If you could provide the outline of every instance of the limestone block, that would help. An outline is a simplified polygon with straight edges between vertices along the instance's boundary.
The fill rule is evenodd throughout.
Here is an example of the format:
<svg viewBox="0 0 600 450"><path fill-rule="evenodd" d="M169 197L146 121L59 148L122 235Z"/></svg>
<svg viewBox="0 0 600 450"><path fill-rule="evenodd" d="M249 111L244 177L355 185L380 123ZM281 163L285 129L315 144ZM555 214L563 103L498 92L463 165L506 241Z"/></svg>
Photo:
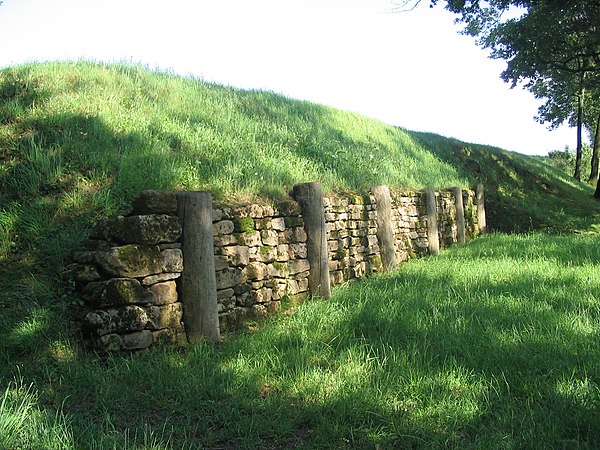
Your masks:
<svg viewBox="0 0 600 450"><path fill-rule="evenodd" d="M263 318L267 316L268 314L268 310L265 305L261 304L254 304L256 305L252 305L249 309L250 309L247 320L255 320Z"/></svg>
<svg viewBox="0 0 600 450"><path fill-rule="evenodd" d="M330 273L330 279L331 283L335 285L340 284L344 282L344 279L343 272L339 270L331 272Z"/></svg>
<svg viewBox="0 0 600 450"><path fill-rule="evenodd" d="M121 349L126 351L139 350L144 349L150 346L153 342L153 336L151 331L147 330L140 331L128 334L122 336L122 344Z"/></svg>
<svg viewBox="0 0 600 450"><path fill-rule="evenodd" d="M151 330L156 330L166 328L175 328L181 325L180 324L183 316L183 307L181 303L177 302L163 306L153 306L146 308L148 321L147 322L146 327Z"/></svg>
<svg viewBox="0 0 600 450"><path fill-rule="evenodd" d="M85 335L100 336L110 334L116 332L116 325L114 321L113 322L111 316L107 311L101 310L95 310L86 314L83 321L82 326Z"/></svg>
<svg viewBox="0 0 600 450"><path fill-rule="evenodd" d="M298 284L298 293L308 291L309 286L308 283L308 278L304 278L297 280Z"/></svg>
<svg viewBox="0 0 600 450"><path fill-rule="evenodd" d="M215 271L220 271L225 269L229 267L229 264L227 256L218 255L214 257Z"/></svg>
<svg viewBox="0 0 600 450"><path fill-rule="evenodd" d="M265 246L261 246L259 249L258 254L256 259L264 263L268 263L273 262L277 260L278 254L277 247Z"/></svg>
<svg viewBox="0 0 600 450"><path fill-rule="evenodd" d="M213 235L217 236L228 235L234 232L234 225L233 221L229 220L222 220L213 224Z"/></svg>
<svg viewBox="0 0 600 450"><path fill-rule="evenodd" d="M289 268L288 263L279 263L274 263L267 265L267 273L269 277L273 277L284 278L289 274Z"/></svg>
<svg viewBox="0 0 600 450"><path fill-rule="evenodd" d="M143 304L153 302L153 297L152 293L144 288L137 279L125 278L113 278L106 282L104 291L102 293L98 306L115 306L131 304Z"/></svg>
<svg viewBox="0 0 600 450"><path fill-rule="evenodd" d="M284 231L281 236L280 243L303 243L307 241L307 237L306 233L302 227L296 227L294 228L289 228Z"/></svg>
<svg viewBox="0 0 600 450"><path fill-rule="evenodd" d="M236 305L245 306L249 306L255 303L255 301L250 291L237 295L236 298Z"/></svg>
<svg viewBox="0 0 600 450"><path fill-rule="evenodd" d="M212 217L213 222L217 222L222 220L224 215L222 209L213 209L213 219Z"/></svg>
<svg viewBox="0 0 600 450"><path fill-rule="evenodd" d="M218 290L217 293L217 299L220 301L234 296L234 290L231 288L225 288L227 289Z"/></svg>
<svg viewBox="0 0 600 450"><path fill-rule="evenodd" d="M154 275L149 276L141 279L141 285L147 286L166 281L174 280L180 277L182 273L178 272L176 273L165 273Z"/></svg>
<svg viewBox="0 0 600 450"><path fill-rule="evenodd" d="M241 268L229 268L222 271L216 272L216 277L217 289L224 289L236 286L240 284L244 281L244 275Z"/></svg>
<svg viewBox="0 0 600 450"><path fill-rule="evenodd" d="M145 190L132 202L132 212L135 214L176 214L177 210L177 200L174 192L162 192L151 190Z"/></svg>
<svg viewBox="0 0 600 450"><path fill-rule="evenodd" d="M325 215L325 220L328 222L334 222L337 218L337 214L333 212L326 212Z"/></svg>
<svg viewBox="0 0 600 450"><path fill-rule="evenodd" d="M275 208L275 215L282 216L300 216L300 208L297 202L290 200L283 200L285 201L280 201L276 203Z"/></svg>
<svg viewBox="0 0 600 450"><path fill-rule="evenodd" d="M277 261L281 262L285 262L289 260L290 258L290 248L289 244L281 244L277 246Z"/></svg>
<svg viewBox="0 0 600 450"><path fill-rule="evenodd" d="M279 234L274 230L264 230L260 232L260 234L263 245L268 246L277 246L279 242L279 237L278 239Z"/></svg>
<svg viewBox="0 0 600 450"><path fill-rule="evenodd" d="M221 248L224 257L226 256L230 264L234 266L246 266L249 262L249 251L247 246L229 246Z"/></svg>
<svg viewBox="0 0 600 450"><path fill-rule="evenodd" d="M235 235L231 234L229 235L221 235L215 236L213 240L215 248L219 248L223 246L232 245L236 245L241 239L240 240L240 235Z"/></svg>
<svg viewBox="0 0 600 450"><path fill-rule="evenodd" d="M255 231L249 232L242 233L237 236L237 240L240 245L245 245L249 247L257 246L261 246L261 236L259 231Z"/></svg>
<svg viewBox="0 0 600 450"><path fill-rule="evenodd" d="M261 262L251 262L246 266L244 270L245 276L248 280L263 280L268 274L267 265Z"/></svg>
<svg viewBox="0 0 600 450"><path fill-rule="evenodd" d="M299 286L299 282L295 280L289 279L287 282L286 288L286 292L282 294L279 292L281 298L284 295L294 295L298 293L300 291Z"/></svg>
<svg viewBox="0 0 600 450"><path fill-rule="evenodd" d="M235 307L236 302L236 298L233 294L232 296L225 297L219 300L218 301L218 313L222 313L227 311Z"/></svg>
<svg viewBox="0 0 600 450"><path fill-rule="evenodd" d="M178 218L175 216L163 214L152 214L148 215L139 215L124 217L120 216L107 220L103 226L102 233L106 240L122 243L133 244L147 244L170 243L175 242L180 238L182 230Z"/></svg>
<svg viewBox="0 0 600 450"><path fill-rule="evenodd" d="M290 259L305 258L307 257L307 245L304 243L294 243L289 245L290 255Z"/></svg>
<svg viewBox="0 0 600 450"><path fill-rule="evenodd" d="M89 313L85 316L83 326L85 332L89 334L99 336L112 333L119 333L137 331L143 329L148 321L148 318L145 310L138 306L128 306L117 309L96 310Z"/></svg>
<svg viewBox="0 0 600 450"><path fill-rule="evenodd" d="M106 352L115 352L121 350L122 345L123 341L122 337L117 334L113 333L111 334L107 334L99 337L96 341L97 346L102 350Z"/></svg>
<svg viewBox="0 0 600 450"><path fill-rule="evenodd" d="M183 272L183 252L179 249L166 249L161 252L163 262L162 271L166 273L179 272L179 273Z"/></svg>
<svg viewBox="0 0 600 450"><path fill-rule="evenodd" d="M270 288L264 287L262 288L251 292L251 295L253 302L260 303L270 302L273 296L273 292Z"/></svg>
<svg viewBox="0 0 600 450"><path fill-rule="evenodd" d="M173 345L181 347L186 345L187 341L183 327L179 327L175 328L168 328L160 330L152 331L153 345Z"/></svg>
<svg viewBox="0 0 600 450"><path fill-rule="evenodd" d="M150 290L153 295L153 304L158 305L164 305L173 303L177 302L178 298L177 287L175 281L168 281L166 282L158 283L151 286Z"/></svg>
<svg viewBox="0 0 600 450"><path fill-rule="evenodd" d="M294 260L291 260L287 263L288 265L289 274L296 274L310 270L310 265L308 260L304 259L298 259Z"/></svg>
<svg viewBox="0 0 600 450"><path fill-rule="evenodd" d="M273 218L271 221L271 228L276 231L281 231L285 230L286 226L285 221L283 217L278 217L280 218Z"/></svg>
<svg viewBox="0 0 600 450"><path fill-rule="evenodd" d="M148 246L136 244L114 247L107 252L100 252L97 257L99 267L105 272L113 276L122 277L144 277L162 272L164 264L163 258L158 247L154 245Z"/></svg>

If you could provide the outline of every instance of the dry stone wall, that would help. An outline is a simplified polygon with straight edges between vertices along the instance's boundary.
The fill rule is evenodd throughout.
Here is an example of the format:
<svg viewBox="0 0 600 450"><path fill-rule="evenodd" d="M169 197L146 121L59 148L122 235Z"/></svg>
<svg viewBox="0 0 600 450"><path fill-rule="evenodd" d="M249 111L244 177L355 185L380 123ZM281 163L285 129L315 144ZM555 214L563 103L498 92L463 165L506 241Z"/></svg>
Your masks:
<svg viewBox="0 0 600 450"><path fill-rule="evenodd" d="M82 327L85 336L94 347L106 351L143 349L157 343L185 345L186 329L183 322L186 300L181 297L185 256L182 252L182 220L175 194L145 191L135 200L128 214L99 222L92 231L84 249L73 255L74 264L69 268L87 305ZM301 298L311 295L309 280L311 265L308 258L310 241L299 204L292 199L268 205L212 206L218 327L221 333L231 331L246 323L276 312L285 298ZM384 269L378 236L377 205L374 195L328 194L321 201L325 224L328 285L336 285ZM395 257L398 262L429 253L426 196L424 192L392 193L390 218ZM456 202L452 190L435 193L439 242L440 248L457 242L458 226ZM466 237L473 238L478 234L477 195L473 190L462 191Z"/></svg>

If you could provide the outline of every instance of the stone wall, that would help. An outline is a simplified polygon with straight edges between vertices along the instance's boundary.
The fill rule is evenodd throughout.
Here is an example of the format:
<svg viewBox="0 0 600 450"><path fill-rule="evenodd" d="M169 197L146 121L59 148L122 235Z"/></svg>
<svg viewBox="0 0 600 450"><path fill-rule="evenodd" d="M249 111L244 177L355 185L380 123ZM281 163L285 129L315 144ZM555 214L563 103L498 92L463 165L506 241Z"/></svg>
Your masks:
<svg viewBox="0 0 600 450"><path fill-rule="evenodd" d="M185 303L180 298L184 256L181 249L182 228L175 194L145 191L134 201L129 214L102 221L95 226L83 250L73 255L74 264L69 268L88 307L83 322L84 334L96 348L108 351L141 349L160 342L183 345L186 341L183 314ZM219 332L232 331L242 324L275 313L285 298L302 298L310 295L309 284L310 263L307 258L307 235L299 204L292 199L267 205L231 206L213 206L214 263ZM337 194L326 195L322 202L326 230L329 285L336 285L383 269L378 239L376 202L373 195ZM426 197L424 192L406 192L391 195L391 218L396 257L398 262L429 253L427 228ZM457 242L457 214L454 195L450 190L435 194L440 248ZM471 239L479 233L475 191L463 191L466 235Z"/></svg>

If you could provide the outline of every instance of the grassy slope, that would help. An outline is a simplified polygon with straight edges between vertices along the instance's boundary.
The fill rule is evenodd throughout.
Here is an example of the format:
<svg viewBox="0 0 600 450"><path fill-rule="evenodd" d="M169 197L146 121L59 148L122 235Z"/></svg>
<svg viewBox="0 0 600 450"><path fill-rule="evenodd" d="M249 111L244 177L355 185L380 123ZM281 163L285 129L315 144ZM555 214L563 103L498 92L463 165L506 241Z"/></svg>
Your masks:
<svg viewBox="0 0 600 450"><path fill-rule="evenodd" d="M96 217L117 212L142 189L209 189L217 198L243 200L253 196L282 196L293 183L321 179L327 189L365 189L378 182L406 188L468 186L482 180L487 186L488 214L491 225L503 230L548 229L555 231L593 231L600 218L598 205L589 199L592 190L534 159L488 147L467 144L433 135L408 132L353 114L285 98L272 93L239 91L163 74L153 74L137 68L79 63L30 65L0 71L0 367L0 379L5 383L20 371L26 383L34 381L39 392L38 405L52 413L41 421L51 421L67 397L74 401L65 405L75 425L69 429L109 443L114 436L116 449L124 444L119 435L128 425L129 396L101 401L115 383L130 387L146 376L146 367L125 359L92 362L78 354L65 315L74 300L60 277L61 269ZM194 354L181 358L167 354L152 367L167 379L173 369L183 378L193 378L198 371L215 374L203 392L226 390L231 394L230 403L221 397L213 400L231 405L228 414L217 409L199 433L244 418L256 400L234 391L244 378L226 367L251 364L226 355L224 361L210 352L209 366L197 363ZM303 422L320 429L310 418L323 410L333 417L341 411L310 405L291 418L292 431L279 430L285 436L303 441ZM436 420L419 432L420 439L460 441L461 431ZM364 417L372 417L360 440L377 433L398 413L377 412L385 421L376 420L365 403ZM171 416L159 407L148 425L155 435L164 423L198 411L184 409ZM298 405L294 398L275 401L259 411L276 413L255 418L260 423L279 420L280 408ZM151 383L153 395L186 398L186 387L177 383L172 391ZM472 380L481 392L498 389L468 372L463 380ZM234 429L211 437L238 440L242 429ZM379 441L388 444L407 430L399 429ZM329 437L339 443L348 439L341 428ZM340 364L340 374L354 368ZM192 436L194 423L183 431ZM364 367L373 362L366 353ZM427 408L416 414L432 415ZM490 373L499 380L501 370ZM83 387L95 386L90 394ZM534 289L524 296L538 295Z"/></svg>

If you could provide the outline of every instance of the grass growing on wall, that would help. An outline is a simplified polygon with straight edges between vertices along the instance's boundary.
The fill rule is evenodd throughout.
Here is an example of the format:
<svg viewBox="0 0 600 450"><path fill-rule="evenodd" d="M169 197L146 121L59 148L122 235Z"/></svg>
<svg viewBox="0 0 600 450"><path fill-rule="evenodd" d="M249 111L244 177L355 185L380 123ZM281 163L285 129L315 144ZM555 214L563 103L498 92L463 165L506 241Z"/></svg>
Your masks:
<svg viewBox="0 0 600 450"><path fill-rule="evenodd" d="M34 381L38 394L33 408L59 420L45 426L72 438L73 448L294 448L594 448L600 438L600 348L597 343L600 326L599 278L600 256L598 237L532 235L489 235L460 248L443 251L440 257L410 261L396 272L336 288L330 301L310 301L217 347L200 344L183 353L155 350L131 357L114 355L106 358L78 355L39 311L25 324L2 323L1 355L13 354L23 376ZM37 340L30 354L17 356L19 346L27 346L27 339ZM2 360L2 379L12 378L11 366Z"/></svg>

